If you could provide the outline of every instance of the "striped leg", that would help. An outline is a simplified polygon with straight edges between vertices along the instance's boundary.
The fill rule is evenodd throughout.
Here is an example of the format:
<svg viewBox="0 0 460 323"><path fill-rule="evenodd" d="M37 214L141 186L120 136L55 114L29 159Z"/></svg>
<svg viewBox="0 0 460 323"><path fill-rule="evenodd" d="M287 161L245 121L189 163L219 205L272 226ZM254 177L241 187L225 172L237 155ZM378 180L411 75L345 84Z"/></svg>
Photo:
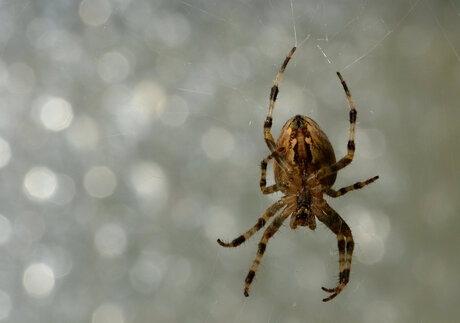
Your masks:
<svg viewBox="0 0 460 323"><path fill-rule="evenodd" d="M355 109L355 105L353 101L349 90L344 80L339 72L337 72L338 77L339 77L346 94L350 110L349 115L350 128L349 129L349 137L347 145L347 155L345 156L337 162L329 166L320 169L317 174L317 178L320 179L328 176L339 171L341 169L347 166L353 160L355 149L355 144L354 139L355 133L355 129L357 114L357 110Z"/></svg>
<svg viewBox="0 0 460 323"><path fill-rule="evenodd" d="M265 231L259 243L258 248L257 254L245 280L244 296L249 297L248 291L251 284L258 269L259 264L260 264L267 245L269 239L276 233L288 216L292 213L293 209L292 207L288 207L279 215L274 219L270 225Z"/></svg>
<svg viewBox="0 0 460 323"><path fill-rule="evenodd" d="M221 246L226 247L235 247L241 244L247 240L264 226L269 219L271 217L276 214L279 210L286 203L282 200L280 200L273 204L272 204L258 220L256 224L245 233L241 235L229 243L226 243L219 239L217 241Z"/></svg>
<svg viewBox="0 0 460 323"><path fill-rule="evenodd" d="M327 187L324 190L326 194L332 197L338 197L343 195L350 191L360 189L369 184L375 181L379 178L379 176L375 176L375 177L369 179L365 181L355 183L355 184L345 187L342 188L337 191L331 188Z"/></svg>
<svg viewBox="0 0 460 323"><path fill-rule="evenodd" d="M279 90L278 88L284 72L288 63L296 49L296 47L293 47L285 59L283 64L279 72L271 89L270 96L270 100L269 104L268 113L264 125L264 138L267 145L269 149L272 153L276 151L276 145L273 137L270 131L272 126L273 117L273 113L276 100ZM276 161L286 170L290 169L289 165L281 158L278 156L274 156Z"/></svg>
<svg viewBox="0 0 460 323"><path fill-rule="evenodd" d="M281 185L275 184L268 187L266 185L266 175L268 162L277 155L281 154L285 149L283 148L279 148L274 152L272 153L266 158L261 162L261 172L260 187L263 194L270 194L278 191L281 189Z"/></svg>
<svg viewBox="0 0 460 323"><path fill-rule="evenodd" d="M352 255L354 247L354 243L351 231L349 227L339 215L338 213L325 203L323 209L326 213L325 215L321 212L317 215L319 220L324 223L327 227L337 235L339 254L339 284L334 288L328 289L330 288L321 287L325 291L331 293L331 295L323 300L325 302L332 300L334 298L342 291L349 281L351 265Z"/></svg>

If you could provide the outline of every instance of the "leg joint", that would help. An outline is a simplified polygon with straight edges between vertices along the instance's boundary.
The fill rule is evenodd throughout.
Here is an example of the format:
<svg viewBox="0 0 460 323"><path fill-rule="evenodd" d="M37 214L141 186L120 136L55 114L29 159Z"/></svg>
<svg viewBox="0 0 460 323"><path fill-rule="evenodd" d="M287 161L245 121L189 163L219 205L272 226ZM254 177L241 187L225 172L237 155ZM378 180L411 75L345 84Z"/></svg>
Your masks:
<svg viewBox="0 0 460 323"><path fill-rule="evenodd" d="M261 257L263 255L266 249L266 244L264 242L260 242L258 246L258 253Z"/></svg>
<svg viewBox="0 0 460 323"><path fill-rule="evenodd" d="M350 120L349 119L350 123L355 123L357 118L357 110L353 109L351 109L349 114Z"/></svg>
<svg viewBox="0 0 460 323"><path fill-rule="evenodd" d="M347 146L348 150L355 151L355 145L354 140L349 140Z"/></svg>
<svg viewBox="0 0 460 323"><path fill-rule="evenodd" d="M277 85L275 85L271 88L270 98L271 99L269 100L276 101L278 93L279 93L279 90Z"/></svg>
<svg viewBox="0 0 460 323"><path fill-rule="evenodd" d="M256 225L256 229L258 230L264 226L266 222L265 219L261 218L260 217Z"/></svg>

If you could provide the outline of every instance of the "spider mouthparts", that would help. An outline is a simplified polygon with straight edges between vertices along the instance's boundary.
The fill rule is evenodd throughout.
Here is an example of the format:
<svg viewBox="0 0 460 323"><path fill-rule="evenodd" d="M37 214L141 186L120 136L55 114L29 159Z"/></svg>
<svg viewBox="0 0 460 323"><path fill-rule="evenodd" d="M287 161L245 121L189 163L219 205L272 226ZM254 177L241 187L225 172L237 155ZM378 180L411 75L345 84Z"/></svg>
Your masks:
<svg viewBox="0 0 460 323"><path fill-rule="evenodd" d="M316 226L315 216L310 213L306 213L305 211L301 213L296 215L291 218L291 223L290 225L292 229L296 229L298 225L299 226L306 226L310 228L311 230L315 230Z"/></svg>
<svg viewBox="0 0 460 323"><path fill-rule="evenodd" d="M305 226L307 222L307 216L304 214L300 214L302 215L297 215L295 218L295 223L298 225Z"/></svg>

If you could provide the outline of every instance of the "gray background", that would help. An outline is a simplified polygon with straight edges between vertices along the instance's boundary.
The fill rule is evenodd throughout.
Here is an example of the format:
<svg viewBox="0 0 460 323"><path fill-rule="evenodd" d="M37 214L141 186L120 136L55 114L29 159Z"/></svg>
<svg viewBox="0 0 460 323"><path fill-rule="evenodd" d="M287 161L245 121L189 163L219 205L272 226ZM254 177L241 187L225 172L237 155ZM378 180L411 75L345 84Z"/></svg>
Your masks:
<svg viewBox="0 0 460 323"><path fill-rule="evenodd" d="M295 1L259 0L223 1L201 0L171 1L98 0L92 1L4 1L0 3L0 319L6 322L337 322L415 322L454 321L458 318L459 264L459 160L460 1L409 0L405 1ZM277 196L263 196L259 191L260 162L268 153L261 130L267 111L269 90L283 60L297 40L299 47L285 73L274 115L273 135L277 136L283 123L294 114L305 114L317 121L328 135L339 158L346 153L348 130L348 105L335 71L341 71L351 90L358 112L355 160L337 176L336 189L379 174L381 179L364 189L329 202L352 227L356 243L350 284L334 301L323 304L321 286L334 287L338 273L338 256L335 236L320 223L314 233L304 227L292 232L286 224L270 242L248 299L243 297L243 282L256 251L260 234L236 249L225 249L217 245L216 238L232 239L249 228Z"/></svg>

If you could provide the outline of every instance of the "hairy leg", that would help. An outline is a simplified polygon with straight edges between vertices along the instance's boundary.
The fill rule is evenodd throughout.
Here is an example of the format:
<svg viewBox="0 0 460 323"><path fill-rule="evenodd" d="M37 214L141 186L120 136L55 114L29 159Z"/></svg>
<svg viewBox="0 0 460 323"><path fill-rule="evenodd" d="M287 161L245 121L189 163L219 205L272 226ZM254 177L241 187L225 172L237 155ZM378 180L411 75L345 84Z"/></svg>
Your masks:
<svg viewBox="0 0 460 323"><path fill-rule="evenodd" d="M331 188L326 188L325 187L324 192L328 195L335 198L343 195L350 191L360 189L369 184L375 181L379 178L379 176L375 176L375 177L369 179L365 181L355 183L355 184L345 187L342 188L338 190L335 190Z"/></svg>
<svg viewBox="0 0 460 323"><path fill-rule="evenodd" d="M288 207L279 215L274 219L270 225L265 231L262 237L258 246L258 251L256 256L245 280L244 296L248 297L249 296L248 292L249 288L258 269L258 267L261 262L264 253L266 249L266 246L270 238L272 238L281 226L288 216L292 213L293 209L292 207Z"/></svg>
<svg viewBox="0 0 460 323"><path fill-rule="evenodd" d="M321 179L335 173L349 164L353 160L355 149L355 143L354 141L357 112L349 90L344 80L339 72L336 72L339 78L345 91L349 106L349 120L350 124L349 133L349 137L347 145L347 154L341 159L337 162L329 166L324 167L319 170L317 174L318 179Z"/></svg>
<svg viewBox="0 0 460 323"><path fill-rule="evenodd" d="M241 244L247 240L264 226L269 219L271 217L277 213L285 204L284 200L279 200L270 206L258 220L256 224L245 233L241 235L232 241L228 243L224 242L219 239L217 241L221 246L226 247L235 247Z"/></svg>
<svg viewBox="0 0 460 323"><path fill-rule="evenodd" d="M282 78L284 72L288 63L295 51L297 47L293 47L285 59L283 64L277 76L271 89L270 95L270 99L267 117L264 123L264 138L267 145L269 149L272 153L276 151L276 144L272 135L271 130L273 118L273 113L275 104L279 90L279 85ZM276 160L285 171L289 170L290 168L286 161L278 156L274 156Z"/></svg>
<svg viewBox="0 0 460 323"><path fill-rule="evenodd" d="M285 149L283 148L279 148L274 152L272 153L266 158L261 162L261 172L260 187L263 194L270 194L278 191L282 189L281 185L275 184L268 187L266 185L266 175L268 162L277 155L283 153Z"/></svg>
<svg viewBox="0 0 460 323"><path fill-rule="evenodd" d="M349 227L336 211L331 208L327 203L324 203L323 210L326 214L322 213L318 215L318 219L322 222L333 232L337 235L339 254L339 284L334 288L328 289L330 288L321 287L325 291L331 293L331 295L323 300L325 302L332 300L334 298L342 291L349 281L351 265L352 255L354 247L354 243L351 231Z"/></svg>

